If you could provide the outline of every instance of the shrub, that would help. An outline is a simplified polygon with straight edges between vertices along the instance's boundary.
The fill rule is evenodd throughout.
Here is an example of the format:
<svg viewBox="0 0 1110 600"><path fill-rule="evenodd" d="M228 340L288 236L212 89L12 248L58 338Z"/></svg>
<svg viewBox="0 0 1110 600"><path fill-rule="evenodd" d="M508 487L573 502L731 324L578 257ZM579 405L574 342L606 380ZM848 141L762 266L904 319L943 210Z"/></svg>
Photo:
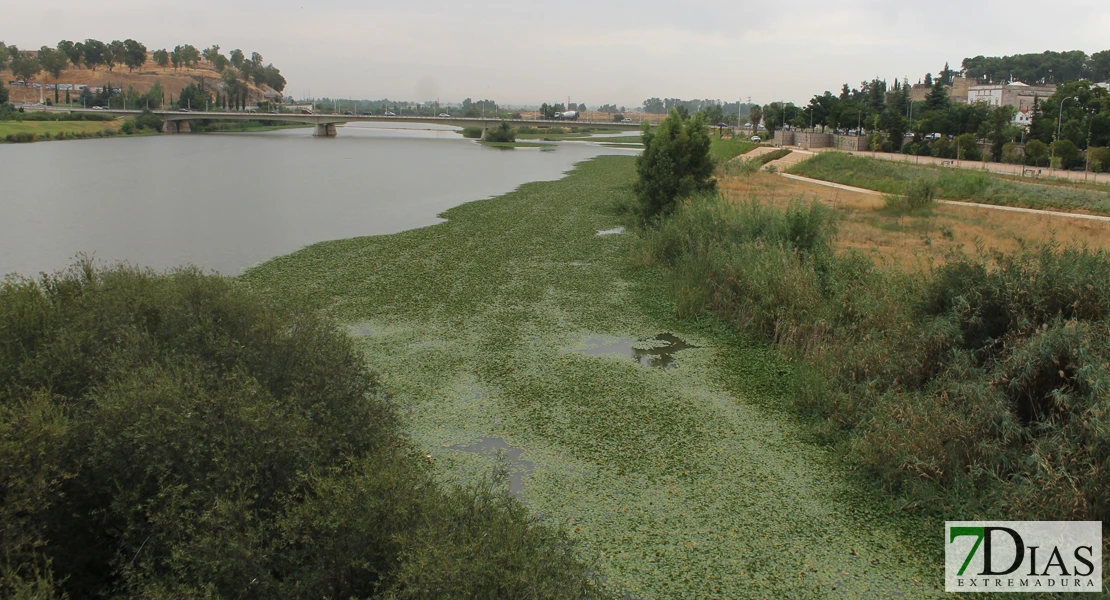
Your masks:
<svg viewBox="0 0 1110 600"><path fill-rule="evenodd" d="M397 414L347 335L310 311L263 304L242 283L188 269L159 276L127 267L98 271L87 262L38 281L10 279L0 285L0 545L0 590L39 585L37 597L87 598L100 596L265 598L376 597L524 597L539 590L548 597L589 597L595 589L562 531L539 525L496 479L468 487L443 488L397 426Z"/></svg>
<svg viewBox="0 0 1110 600"><path fill-rule="evenodd" d="M149 109L145 109L141 115L137 118L137 126L141 129L153 131L160 131L163 125L163 120L156 115L152 113Z"/></svg>
<svg viewBox="0 0 1110 600"><path fill-rule="evenodd" d="M462 135L466 138L472 139L476 139L481 138L482 134L482 128L474 126L470 126L462 128Z"/></svg>
<svg viewBox="0 0 1110 600"><path fill-rule="evenodd" d="M646 256L670 267L676 304L687 317L708 311L777 345L786 356L807 365L799 376L795 409L824 420L833 435L899 505L950 514L975 514L979 518L1105 520L1109 515L1110 411L1105 410L1110 373L1110 254L1049 245L1023 247L1014 253L972 257L955 253L942 265L920 273L879 268L866 256L832 254L828 243L836 228L820 212L795 204L783 211L752 202L736 204L716 197L697 197L643 236ZM794 231L773 224L799 223Z"/></svg>
<svg viewBox="0 0 1110 600"><path fill-rule="evenodd" d="M1083 161L1080 155L1080 150L1074 143L1069 140L1064 139L1054 141L1049 147L1053 157L1053 160L1059 168L1070 169L1082 165Z"/></svg>
<svg viewBox="0 0 1110 600"><path fill-rule="evenodd" d="M965 133L956 137L955 144L958 154L957 158L964 160L981 160L982 154L977 145L977 139L975 135L970 133Z"/></svg>
<svg viewBox="0 0 1110 600"><path fill-rule="evenodd" d="M1023 164L1025 157L1023 152L1017 144L1013 142L1008 142L1002 145L1002 162L1010 164Z"/></svg>
<svg viewBox="0 0 1110 600"><path fill-rule="evenodd" d="M1087 161L1092 172L1110 172L1110 148L1102 147L1100 148L1090 148L1087 152Z"/></svg>
<svg viewBox="0 0 1110 600"><path fill-rule="evenodd" d="M683 119L676 110L672 112L657 128L644 127L642 137L643 151L636 161L638 179L634 187L639 203L639 214L642 219L649 220L673 211L678 200L697 192L706 192L715 189L717 183L712 177L714 165L709 153L711 144L706 126L700 114L688 119Z"/></svg>
<svg viewBox="0 0 1110 600"><path fill-rule="evenodd" d="M624 114L618 113L613 116L613 121L616 122L622 122L624 118Z"/></svg>
<svg viewBox="0 0 1110 600"><path fill-rule="evenodd" d="M125 119L121 125L121 131L125 134L129 135L133 133L137 130L135 119L129 118Z"/></svg>
<svg viewBox="0 0 1110 600"><path fill-rule="evenodd" d="M1046 166L1048 163L1049 150L1047 145L1043 142L1039 140L1034 139L1027 142L1025 146L1026 164L1034 166Z"/></svg>
<svg viewBox="0 0 1110 600"><path fill-rule="evenodd" d="M505 121L501 121L499 125L486 130L484 140L489 142L508 143L515 142L516 138L516 131Z"/></svg>

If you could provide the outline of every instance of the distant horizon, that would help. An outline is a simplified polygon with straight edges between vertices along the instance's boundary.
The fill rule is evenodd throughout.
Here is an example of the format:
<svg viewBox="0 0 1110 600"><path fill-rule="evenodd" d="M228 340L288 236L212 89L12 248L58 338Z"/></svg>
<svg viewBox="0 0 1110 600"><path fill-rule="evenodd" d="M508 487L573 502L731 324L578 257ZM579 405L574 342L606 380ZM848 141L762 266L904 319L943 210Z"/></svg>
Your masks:
<svg viewBox="0 0 1110 600"><path fill-rule="evenodd" d="M722 0L705 0L677 12L671 4L654 1L599 4L570 0L555 4L490 0L474 6L439 0L397 6L370 6L351 0L339 0L323 5L276 0L260 11L257 4L229 0L213 10L182 9L166 19L166 8L137 0L105 0L95 3L58 0L47 5L19 2L5 11L11 23L19 23L2 40L30 50L62 40L135 38L152 50L190 42L199 48L218 43L225 54L234 48L259 52L283 72L293 97L444 99L488 98L508 106L564 102L569 94L575 103L638 106L649 97L706 98L764 104L781 100L804 103L814 95L875 78L915 82L929 72L937 74L947 61L956 69L963 57L1009 55L1054 49L1099 52L1109 46L1110 6L1063 0L1046 11L1041 4L1022 0L1003 5L942 1L927 5L898 5L868 0L851 0L833 5L806 0L791 4L790 11L766 10ZM1013 33L1029 30L1030 14L1037 17L1036 39Z"/></svg>

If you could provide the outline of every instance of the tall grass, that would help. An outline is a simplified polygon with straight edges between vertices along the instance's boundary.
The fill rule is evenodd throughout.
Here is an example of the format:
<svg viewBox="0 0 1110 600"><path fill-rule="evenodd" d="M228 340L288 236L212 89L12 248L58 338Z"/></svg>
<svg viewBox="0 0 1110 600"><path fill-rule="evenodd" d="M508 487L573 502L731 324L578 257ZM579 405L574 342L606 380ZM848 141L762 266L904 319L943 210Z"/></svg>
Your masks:
<svg viewBox="0 0 1110 600"><path fill-rule="evenodd" d="M878 191L890 194L906 195L925 181L935 186L937 198L1033 208L1078 209L1110 214L1110 191L1100 188L1026 183L988 172L884 161L837 152L823 152L808 160L796 164L788 171L794 174Z"/></svg>
<svg viewBox="0 0 1110 600"><path fill-rule="evenodd" d="M866 256L834 254L829 243L836 226L831 212L819 204L794 203L783 211L754 201L738 205L708 195L695 199L655 230L644 232L643 251L650 260L671 266L677 309L688 317L710 312L777 345L785 354L810 366L799 382L795 408L824 422L828 431L882 487L905 506L933 507L946 515L1007 517L1017 519L1110 519L1110 354L1110 257L1105 252L1052 245L1030 246L1011 254L953 255L945 264L922 274L875 266Z"/></svg>

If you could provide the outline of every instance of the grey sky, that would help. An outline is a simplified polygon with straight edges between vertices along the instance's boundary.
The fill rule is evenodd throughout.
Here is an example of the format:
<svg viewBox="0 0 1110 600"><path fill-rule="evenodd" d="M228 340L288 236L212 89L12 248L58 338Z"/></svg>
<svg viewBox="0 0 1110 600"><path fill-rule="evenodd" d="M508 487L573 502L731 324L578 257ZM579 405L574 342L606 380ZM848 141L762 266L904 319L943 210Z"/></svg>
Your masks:
<svg viewBox="0 0 1110 600"><path fill-rule="evenodd" d="M458 101L466 97L518 104L563 101L636 105L650 96L667 97L805 101L810 95L874 77L919 79L928 71L937 73L948 59L956 69L962 57L1079 49L1089 53L1110 48L1110 2L1100 1L983 1L883 2L868 0L769 2L698 0L687 2L595 2L560 0L545 3L499 0L477 3L437 0L385 2L279 0L267 3L232 0L203 4L142 0L56 0L48 3L14 2L7 6L1 40L29 49L63 40L136 38L152 49L190 42L200 48L217 42L225 53L234 48L258 52L281 69L292 95Z"/></svg>

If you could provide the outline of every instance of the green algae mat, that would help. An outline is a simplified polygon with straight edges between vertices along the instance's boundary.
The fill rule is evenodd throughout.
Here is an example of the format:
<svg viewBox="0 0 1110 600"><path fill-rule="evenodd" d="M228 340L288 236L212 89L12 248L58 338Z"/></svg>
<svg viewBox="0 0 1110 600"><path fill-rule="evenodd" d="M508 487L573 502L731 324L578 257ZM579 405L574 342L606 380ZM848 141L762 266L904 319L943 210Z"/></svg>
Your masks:
<svg viewBox="0 0 1110 600"><path fill-rule="evenodd" d="M561 181L528 184L504 196L459 206L445 213L446 223L398 234L321 243L253 268L241 278L263 293L330 313L349 325L375 373L403 409L409 431L447 480L465 480L505 469L509 487L540 516L567 526L614 597L645 598L918 597L938 595L941 579L934 557L853 485L845 468L831 452L806 441L805 430L779 408L792 372L763 347L742 341L720 326L674 319L663 272L631 262L635 234L620 232L610 206L631 194L635 166L631 157L600 157L581 164Z"/></svg>

